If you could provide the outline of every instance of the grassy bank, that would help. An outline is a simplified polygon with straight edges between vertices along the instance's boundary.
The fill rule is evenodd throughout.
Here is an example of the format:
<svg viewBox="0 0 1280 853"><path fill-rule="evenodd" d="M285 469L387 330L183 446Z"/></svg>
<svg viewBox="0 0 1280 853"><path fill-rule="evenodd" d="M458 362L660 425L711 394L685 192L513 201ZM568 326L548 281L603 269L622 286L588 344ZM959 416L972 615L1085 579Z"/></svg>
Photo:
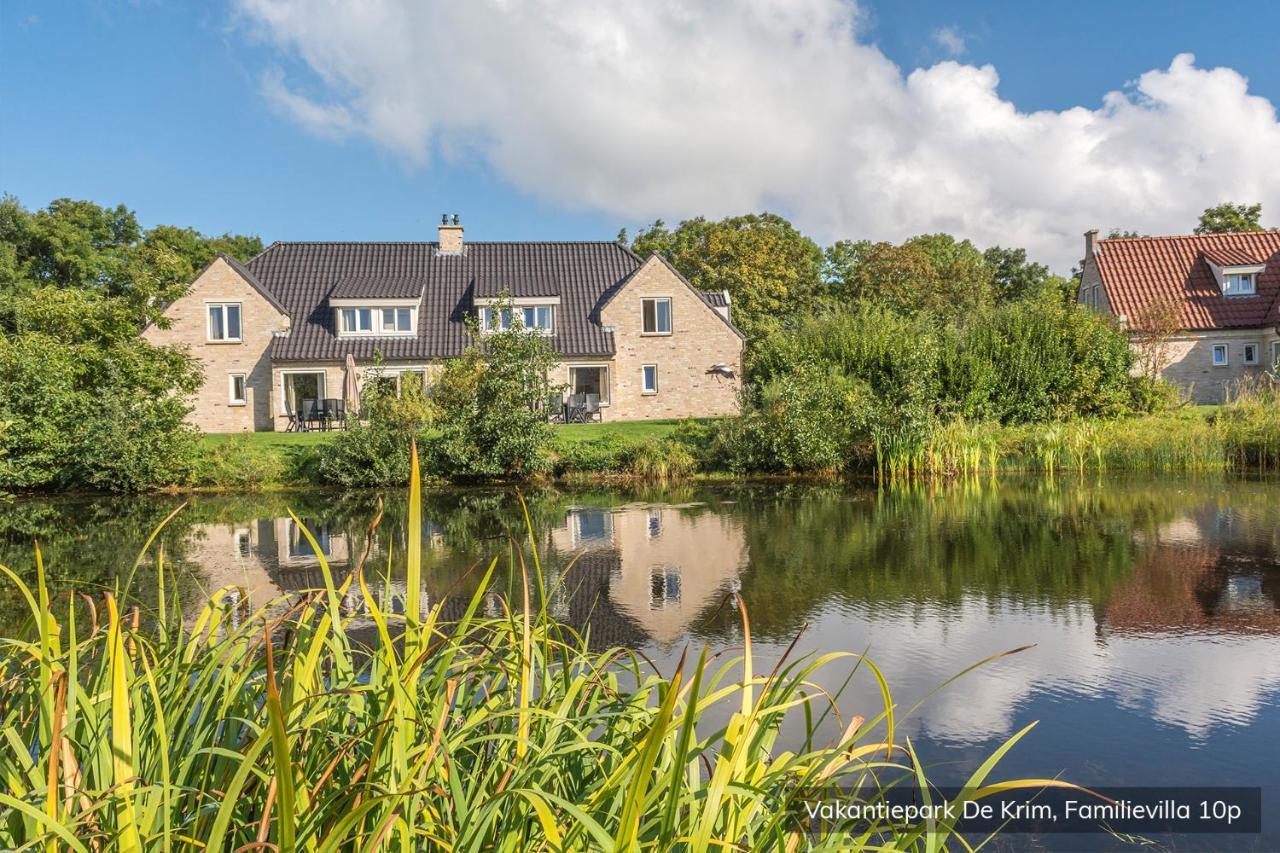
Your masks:
<svg viewBox="0 0 1280 853"><path fill-rule="evenodd" d="M878 800L887 786L925 787L924 771L897 730L913 709L896 708L880 670L854 653L784 659L766 673L755 668L747 608L740 599L725 603L740 612L743 653L732 661L703 653L662 674L626 648L592 653L584 640L531 602L547 600L533 533L509 545L510 568L524 583L498 616L477 617L498 561L489 562L476 594L467 602L423 601L419 537L394 558L403 598L390 599L390 566L360 566L340 580L320 558L321 590L246 613L241 592L229 587L195 614L182 615L162 555L138 565L153 574L160 593L155 613L122 612L125 590L86 613L76 595L51 601L41 571L33 590L4 568L5 581L19 586L31 613L25 635L0 641L0 726L6 771L0 796L0 847L43 846L71 849L411 849L492 850L787 849L941 849L964 846L945 819L925 830L869 825L856 835L808 835L801 820L804 804L842 784L841 802ZM835 667L858 673L883 700L879 708L840 708L841 696L819 688L819 671ZM1043 787L1044 781L989 782L996 763L1029 726L976 767L957 803L1011 787ZM408 529L422 523L417 477L410 485ZM783 731L799 750L780 746Z"/></svg>

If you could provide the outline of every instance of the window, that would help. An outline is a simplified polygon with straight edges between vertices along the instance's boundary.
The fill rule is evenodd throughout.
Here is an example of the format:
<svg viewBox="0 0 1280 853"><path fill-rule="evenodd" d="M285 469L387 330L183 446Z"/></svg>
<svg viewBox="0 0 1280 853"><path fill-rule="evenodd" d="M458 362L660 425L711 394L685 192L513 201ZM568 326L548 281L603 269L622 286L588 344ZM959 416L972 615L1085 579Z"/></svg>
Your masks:
<svg viewBox="0 0 1280 853"><path fill-rule="evenodd" d="M672 333L671 310L671 298L644 298L642 302L642 310L643 320L642 333L647 334L663 335Z"/></svg>
<svg viewBox="0 0 1280 853"><path fill-rule="evenodd" d="M207 337L210 342L238 342L242 340L241 317L241 307L239 303L210 303L208 307L208 322Z"/></svg>
<svg viewBox="0 0 1280 853"><path fill-rule="evenodd" d="M497 309L490 307L485 307L482 311L482 330L486 331L509 330L512 326L514 318L512 309L507 308Z"/></svg>
<svg viewBox="0 0 1280 853"><path fill-rule="evenodd" d="M252 556L252 542L251 531L248 529L240 529L235 532L236 553L239 558L245 559Z"/></svg>
<svg viewBox="0 0 1280 853"><path fill-rule="evenodd" d="M313 519L302 519L302 523L311 534L319 549L319 554L311 545L301 527L291 518L288 521L288 557L296 559L317 556L330 556L332 552L332 535L327 525L318 522Z"/></svg>
<svg viewBox="0 0 1280 853"><path fill-rule="evenodd" d="M413 331L412 322L412 309L407 308L383 308L382 313L382 332L387 333L407 333Z"/></svg>
<svg viewBox="0 0 1280 853"><path fill-rule="evenodd" d="M1223 296L1250 296L1256 293L1255 273L1224 273L1223 278Z"/></svg>
<svg viewBox="0 0 1280 853"><path fill-rule="evenodd" d="M590 510L582 510L572 513L572 530L575 543L610 541L612 537L612 516L602 511Z"/></svg>
<svg viewBox="0 0 1280 853"><path fill-rule="evenodd" d="M373 330L372 319L372 309L366 308L345 308L340 310L341 324L340 331L344 334L371 334Z"/></svg>
<svg viewBox="0 0 1280 853"><path fill-rule="evenodd" d="M661 536L662 526L662 511L659 509L649 509L647 519L647 530L649 538L655 538Z"/></svg>
<svg viewBox="0 0 1280 853"><path fill-rule="evenodd" d="M681 598L681 578L678 567L655 567L651 569L650 604L651 609L662 609L679 605Z"/></svg>
<svg viewBox="0 0 1280 853"><path fill-rule="evenodd" d="M400 384L400 393L403 395L407 390L411 389L421 392L425 392L426 386L426 375L425 370L411 369L413 370L404 370L399 374Z"/></svg>
<svg viewBox="0 0 1280 853"><path fill-rule="evenodd" d="M235 406L244 406L247 402L246 375L242 373L236 373L229 376L229 404Z"/></svg>
<svg viewBox="0 0 1280 853"><path fill-rule="evenodd" d="M1215 344L1212 348L1212 362L1214 366L1227 366L1229 362L1229 356L1228 345L1224 344Z"/></svg>
<svg viewBox="0 0 1280 853"><path fill-rule="evenodd" d="M1242 345L1242 363L1246 365L1255 365L1259 364L1259 344L1255 343L1246 343Z"/></svg>
<svg viewBox="0 0 1280 853"><path fill-rule="evenodd" d="M609 400L608 367L603 366L575 366L569 368L569 385L571 394L594 394L599 395L600 404L607 404Z"/></svg>
<svg viewBox="0 0 1280 853"><path fill-rule="evenodd" d="M657 365L644 365L642 368L642 393L648 395L652 395L656 394L658 390L657 373Z"/></svg>
<svg viewBox="0 0 1280 853"><path fill-rule="evenodd" d="M526 306L521 308L523 325L527 329L536 330L548 334L553 333L553 307L549 305L542 305L538 306Z"/></svg>
<svg viewBox="0 0 1280 853"><path fill-rule="evenodd" d="M291 372L283 374L283 399L286 409L279 414L295 414L303 417L307 414L305 404L308 400L314 405L326 396L326 378L324 372Z"/></svg>
<svg viewBox="0 0 1280 853"><path fill-rule="evenodd" d="M1279 340L1272 343L1271 347L1272 359L1272 364L1273 368L1280 370L1280 340Z"/></svg>

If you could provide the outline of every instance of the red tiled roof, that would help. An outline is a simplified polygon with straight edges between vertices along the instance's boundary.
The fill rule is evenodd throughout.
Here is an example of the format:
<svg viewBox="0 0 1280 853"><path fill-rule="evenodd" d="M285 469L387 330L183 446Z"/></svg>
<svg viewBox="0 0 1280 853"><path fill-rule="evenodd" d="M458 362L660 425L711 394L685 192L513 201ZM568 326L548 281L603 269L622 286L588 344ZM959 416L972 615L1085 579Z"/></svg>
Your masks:
<svg viewBox="0 0 1280 853"><path fill-rule="evenodd" d="M1095 257L1112 312L1125 317L1130 325L1137 325L1145 307L1161 299L1173 299L1182 305L1182 327L1188 329L1214 329L1238 327L1256 327L1280 322L1280 230L1248 233L1111 239L1100 240ZM1205 258L1210 255L1216 258L1246 258L1242 261L1232 260L1228 265L1266 265L1257 277L1255 297L1224 297Z"/></svg>
<svg viewBox="0 0 1280 853"><path fill-rule="evenodd" d="M1221 267L1238 266L1255 266L1265 262L1265 258L1256 257L1253 253L1234 246L1222 245L1203 248L1201 253L1211 261Z"/></svg>

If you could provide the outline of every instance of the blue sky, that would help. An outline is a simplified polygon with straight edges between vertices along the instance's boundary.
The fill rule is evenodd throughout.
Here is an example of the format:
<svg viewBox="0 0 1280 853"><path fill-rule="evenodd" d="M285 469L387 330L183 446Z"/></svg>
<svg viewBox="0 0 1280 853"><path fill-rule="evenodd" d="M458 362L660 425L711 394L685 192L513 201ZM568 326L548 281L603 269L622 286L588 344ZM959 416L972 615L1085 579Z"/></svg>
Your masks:
<svg viewBox="0 0 1280 853"><path fill-rule="evenodd" d="M883 58L904 74L951 59L964 69L991 64L999 75L998 98L1020 114L1052 110L1058 123L1073 106L1098 111L1104 95L1152 71L1168 71L1177 54L1194 53L1196 70L1227 67L1248 79L1248 95L1280 103L1280 65L1262 34L1280 29L1280 3L1234 3L1229 15L1206 3L864 3L853 16L857 45L819 43L801 53L768 54L776 43L722 4L700 25L671 24L680 39L691 29L713 64L720 53L821 78L826 65L843 81L799 109L748 78L761 94L759 135L779 134L752 151L738 141L758 133L750 125L715 143L734 155L716 176L717 148L698 148L720 125L697 125L712 100L729 101L721 74L670 112L689 133L689 164L680 162L686 143L664 144L673 132L628 151L609 131L609 108L661 121L670 93L650 103L623 88L539 71L560 61L528 56L529 82L505 77L502 87L564 87L564 114L542 108L511 123L478 107L459 117L430 99L404 107L403 91L437 82L436 62L467 86L486 69L470 69L435 38L447 21L422 36L422 53L401 68L377 56L379 39L394 41L403 22L386 33L350 35L353 26L311 27L307 0L246 0L232 3L122 2L46 2L7 0L0 7L0 189L35 207L62 195L130 205L145 223L189 224L209 233L233 230L275 239L425 239L443 210L462 212L470 237L496 239L611 238L622 225L766 207L788 214L820 239L867 236L890 239L927 230L954 230L991 243L1001 228L973 211L979 204L1042 224L1027 227L1025 243L1054 247L1086 225L1161 228L1151 195L1137 190L1092 208L1095 220L1114 211L1115 221L1056 223L1092 192L1088 183L1048 205L1033 177L1040 157L1048 170L1062 162L1051 141L1025 143L1028 176L1009 178L998 163L978 167L959 154L949 163L951 117L936 114L938 96L956 102L983 89L978 81L932 80L929 95L901 95L904 137L938 135L937 151L904 155L902 174L887 175L883 163L838 186L845 164L867 158L816 149L822 140L861 127L859 108L895 114L902 81L885 74ZM1170 151L1158 179L1178 188L1187 159L1232 158L1219 183L1267 202L1277 198L1275 181L1250 184L1249 169L1274 171L1274 161L1256 147L1225 151ZM389 98L422 120L365 131L373 102ZM1117 168L1140 156L1148 118L1115 134L1127 147L1114 155ZM794 153L776 158L808 114L832 122ZM925 173L954 191L952 200L908 205ZM674 80L655 80L654 89L678 91L692 71L679 68L691 48L663 58ZM815 17L786 22L797 34L842 11L835 0L811 0ZM1201 189L1172 201L1180 221L1217 200ZM880 80L881 100L854 109L863 73ZM521 35L491 36L504 54L525 50ZM308 122L307 103L339 113L337 122ZM1028 122L997 116L1000 138L1018 134ZM608 95L616 102L575 111L575 103ZM273 74L283 81L285 96L267 91ZM463 56L473 60L487 49L482 38ZM1202 119L1190 114L1177 124L1179 134ZM609 157L633 164L613 175ZM556 16L541 2L529 15ZM864 188L883 179L884 188L864 197ZM537 33L525 20L518 32Z"/></svg>

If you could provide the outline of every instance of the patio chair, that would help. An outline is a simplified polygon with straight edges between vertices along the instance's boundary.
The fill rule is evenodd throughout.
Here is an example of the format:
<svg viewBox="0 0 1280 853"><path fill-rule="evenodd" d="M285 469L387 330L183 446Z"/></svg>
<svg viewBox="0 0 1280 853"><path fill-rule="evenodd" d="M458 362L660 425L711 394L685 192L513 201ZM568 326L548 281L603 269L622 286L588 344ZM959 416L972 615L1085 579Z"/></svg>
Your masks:
<svg viewBox="0 0 1280 853"><path fill-rule="evenodd" d="M565 420L568 423L580 423L584 414L585 400L585 394L573 394L569 396L566 407Z"/></svg>
<svg viewBox="0 0 1280 853"><path fill-rule="evenodd" d="M321 422L322 414L319 400L315 399L303 399L302 403L301 420L304 431L311 431L318 428L318 424Z"/></svg>
<svg viewBox="0 0 1280 853"><path fill-rule="evenodd" d="M553 423L565 423L565 405L562 397L558 395L554 395L548 397L544 404L544 409L548 422Z"/></svg>
<svg viewBox="0 0 1280 853"><path fill-rule="evenodd" d="M346 418L345 401L337 398L330 398L325 400L325 413L330 424L336 424L339 429L346 429Z"/></svg>
<svg viewBox="0 0 1280 853"><path fill-rule="evenodd" d="M286 432L300 432L304 430L303 424L298 414L294 410L289 398L288 393L284 397L284 406L286 411L287 421Z"/></svg>
<svg viewBox="0 0 1280 853"><path fill-rule="evenodd" d="M585 423L601 421L600 394L584 394L585 397L583 411L583 422Z"/></svg>

